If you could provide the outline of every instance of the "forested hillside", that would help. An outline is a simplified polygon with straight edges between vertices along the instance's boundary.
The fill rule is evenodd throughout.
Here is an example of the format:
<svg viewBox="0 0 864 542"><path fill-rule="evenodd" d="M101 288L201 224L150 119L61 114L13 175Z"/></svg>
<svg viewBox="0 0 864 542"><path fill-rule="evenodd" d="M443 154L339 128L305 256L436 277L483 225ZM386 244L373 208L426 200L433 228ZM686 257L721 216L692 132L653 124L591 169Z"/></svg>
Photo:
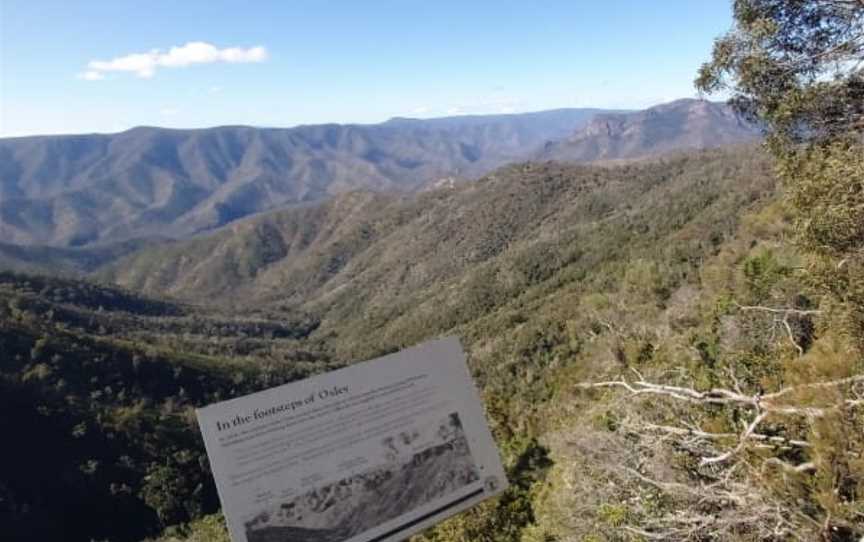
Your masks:
<svg viewBox="0 0 864 542"><path fill-rule="evenodd" d="M138 540L168 525L215 511L218 505L200 438L194 427L193 407L328 369L327 360L296 345L318 325L311 316L282 314L277 321L260 314L220 316L209 310L206 316L192 308L144 298L127 292L73 281L3 272L0 276L0 350L4 355L0 371L2 430L9 444L0 448L0 512L4 536L11 540Z"/></svg>
<svg viewBox="0 0 864 542"><path fill-rule="evenodd" d="M671 156L658 161L609 168L565 165L549 162L519 164L501 169L474 182L421 194L413 198L367 192L353 192L316 206L270 213L242 221L208 236L136 252L103 272L107 280L155 295L168 295L187 300L250 300L257 304L272 297L283 303L315 305L322 299L387 296L371 305L392 305L392 300L415 299L429 289L440 295L444 281L479 272L479 264L503 258L539 267L534 274L523 268L508 271L514 287L547 278L552 266L562 267L581 254L609 255L609 244L596 242L607 228L622 229L632 239L657 233L674 214L680 222L696 218L697 209L733 195L723 191L740 183L742 190L760 190L741 182L741 177L767 176L767 164L755 149L745 148L690 155ZM711 191L712 199L693 207L684 202L701 190ZM527 256L530 250L539 251L552 259Z"/></svg>
<svg viewBox="0 0 864 542"><path fill-rule="evenodd" d="M782 201L767 158L753 148L707 152L609 168L533 163L504 168L470 185L426 193L413 200L354 193L306 214L279 213L239 223L230 235L220 234L166 250L140 253L111 276L130 285L189 299L219 299L235 289L256 305L307 311L320 317L320 325L306 338L323 346L339 361L367 358L441 334L456 333L465 344L514 487L505 495L424 535L429 540L604 540L649 538L756 540L817 536L827 523L840 541L858 536L861 434L855 406L861 399L859 367L844 329L831 325L834 308L803 271L804 254L786 242L794 223ZM198 540L221 536L218 518L209 517L172 535ZM242 269L227 282L207 282L205 269ZM753 397L761 394L768 414L752 413ZM801 422L810 413L815 424Z"/></svg>
<svg viewBox="0 0 864 542"><path fill-rule="evenodd" d="M507 167L471 184L424 193L413 199L365 193L349 194L314 208L286 211L247 220L214 235L132 256L107 275L133 287L184 298L182 302L152 302L120 290L20 275L5 275L4 347L17 361L4 372L4 384L31 399L19 404L23 419L49 415L44 442L71 447L66 461L49 466L35 458L4 477L6 513L23 534L40 516L86 537L134 540L160 529L217 511L190 407L257 389L452 332L462 337L515 486L508 495L429 534L438 539L518 540L523 536L562 536L566 531L600 535L617 531L621 514L643 514L642 504L624 511L616 504L642 494L641 485L615 484L621 494L604 494L608 477L591 475L575 487L566 478L578 462L584 475L603 472L600 463L585 460L616 442L622 454L633 446L611 410L617 399L579 391L577 381L606 378L630 367L646 373L674 368L684 377L712 378L728 340L718 322L737 333L734 344L762 352L791 351L791 343L769 317L740 310L736 304L785 302L792 295L802 304L816 303L795 280L795 255L776 246L784 230L766 157L753 148L675 156L654 162L608 168L537 163ZM72 487L93 514L109 501L129 520L120 527L81 512L67 516L61 506ZM229 300L235 290L251 301L244 312L201 306L206 300ZM50 473L36 492L19 481L34 471ZM816 342L816 332L804 322L800 328L808 352ZM690 476L686 460L679 467L663 462L674 476ZM670 500L651 513L673 513L678 505ZM218 527L209 518L196 529ZM725 509L738 514L735 502Z"/></svg>

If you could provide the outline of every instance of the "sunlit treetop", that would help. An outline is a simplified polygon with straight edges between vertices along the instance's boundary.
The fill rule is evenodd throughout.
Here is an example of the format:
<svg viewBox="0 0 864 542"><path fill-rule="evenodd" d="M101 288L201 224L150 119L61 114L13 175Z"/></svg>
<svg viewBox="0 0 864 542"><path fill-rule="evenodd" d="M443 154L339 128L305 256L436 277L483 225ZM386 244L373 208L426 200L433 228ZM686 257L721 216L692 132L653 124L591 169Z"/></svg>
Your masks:
<svg viewBox="0 0 864 542"><path fill-rule="evenodd" d="M731 91L732 101L743 114L763 120L774 142L829 141L842 134L860 134L864 127L864 0L734 0L734 28L715 42L711 61L702 65L695 82L701 92Z"/></svg>

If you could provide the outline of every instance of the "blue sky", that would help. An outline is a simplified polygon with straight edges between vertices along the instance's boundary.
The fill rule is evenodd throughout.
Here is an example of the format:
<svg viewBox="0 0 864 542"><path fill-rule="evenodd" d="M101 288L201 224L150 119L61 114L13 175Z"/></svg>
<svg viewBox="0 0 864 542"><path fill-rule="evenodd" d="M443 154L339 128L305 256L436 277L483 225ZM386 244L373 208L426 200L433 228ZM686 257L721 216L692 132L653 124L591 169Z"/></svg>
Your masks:
<svg viewBox="0 0 864 542"><path fill-rule="evenodd" d="M695 94L691 84L698 65L708 57L713 39L731 26L730 0L476 1L285 0L276 2L119 0L107 1L0 0L0 136L54 133L115 132L139 125L198 127L231 124L278 126L328 122L378 122L394 116L430 117L457 114L517 112L564 107L608 107L637 108Z"/></svg>

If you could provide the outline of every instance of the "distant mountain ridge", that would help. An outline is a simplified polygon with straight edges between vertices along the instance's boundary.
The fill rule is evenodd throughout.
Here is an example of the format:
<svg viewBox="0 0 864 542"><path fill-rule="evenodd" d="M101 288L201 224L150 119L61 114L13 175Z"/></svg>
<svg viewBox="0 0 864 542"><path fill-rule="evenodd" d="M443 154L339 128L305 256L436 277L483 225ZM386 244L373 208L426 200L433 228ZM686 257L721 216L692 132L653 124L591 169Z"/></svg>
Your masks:
<svg viewBox="0 0 864 542"><path fill-rule="evenodd" d="M184 237L264 210L310 202L352 189L410 190L442 177L475 177L508 162L527 158L548 140L566 136L603 109L564 109L514 115L468 116L426 120L397 118L377 125L316 125L282 129L233 126L191 130L140 127L116 134L46 136L0 139L0 240L25 245L82 246L154 236Z"/></svg>
<svg viewBox="0 0 864 542"><path fill-rule="evenodd" d="M459 180L476 178L506 164L528 160L595 161L637 158L681 149L708 148L751 141L759 137L758 129L741 121L727 105L697 100L680 100L635 113L594 109L563 109L521 114L467 116L426 119L396 118L374 125L314 125L283 129L234 126L189 130L138 127L121 133L0 139L0 237L3 243L31 248L99 248L102 252L95 261L90 254L72 253L60 255L76 268L92 268L106 254L113 254L147 238L185 238L263 211L314 203L350 190L411 191L453 185ZM44 255L0 246L0 261L11 261L20 268Z"/></svg>
<svg viewBox="0 0 864 542"><path fill-rule="evenodd" d="M760 137L759 128L740 118L727 104L693 99L682 99L633 113L610 113L598 114L585 126L566 139L547 143L538 156L541 160L590 161L626 159L657 155L675 150L692 149L706 149L753 141Z"/></svg>

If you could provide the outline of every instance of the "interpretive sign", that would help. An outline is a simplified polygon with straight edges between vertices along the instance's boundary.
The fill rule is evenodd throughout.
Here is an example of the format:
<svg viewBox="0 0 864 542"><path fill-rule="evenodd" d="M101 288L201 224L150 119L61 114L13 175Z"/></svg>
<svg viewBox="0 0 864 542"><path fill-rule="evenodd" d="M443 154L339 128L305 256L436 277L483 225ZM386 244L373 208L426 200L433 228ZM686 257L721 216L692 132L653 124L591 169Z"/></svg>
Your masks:
<svg viewBox="0 0 864 542"><path fill-rule="evenodd" d="M458 339L449 338L429 342L397 353L293 383L198 409L198 419L233 542L379 542L403 539L506 489L507 481Z"/></svg>

